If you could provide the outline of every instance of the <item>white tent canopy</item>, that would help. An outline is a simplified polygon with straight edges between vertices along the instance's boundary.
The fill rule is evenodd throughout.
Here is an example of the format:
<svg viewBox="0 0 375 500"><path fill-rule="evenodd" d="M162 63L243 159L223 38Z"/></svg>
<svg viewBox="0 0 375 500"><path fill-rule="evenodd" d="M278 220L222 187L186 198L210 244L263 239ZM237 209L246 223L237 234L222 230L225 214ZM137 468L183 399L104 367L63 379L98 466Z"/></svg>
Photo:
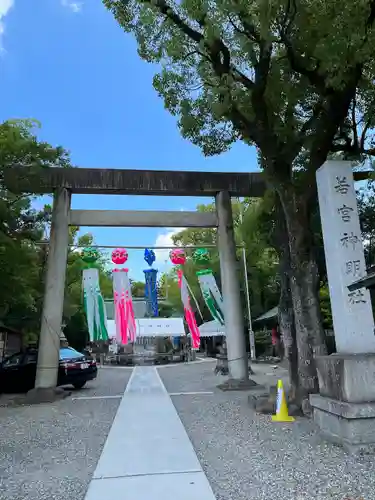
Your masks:
<svg viewBox="0 0 375 500"><path fill-rule="evenodd" d="M144 318L140 319L136 319L136 327L137 337L173 337L184 336L185 332L183 318ZM214 320L199 325L200 337L225 336L225 326ZM116 329L114 320L109 319L107 325L109 337L112 338L116 336Z"/></svg>
<svg viewBox="0 0 375 500"><path fill-rule="evenodd" d="M200 335L201 337L220 336L225 336L225 326L214 320L207 322L199 326Z"/></svg>
<svg viewBox="0 0 375 500"><path fill-rule="evenodd" d="M185 331L184 327L183 318L143 318L141 319L136 319L136 333L137 337L167 337L172 336L176 337L185 335ZM116 328L114 320L108 320L108 333L110 338L116 337Z"/></svg>

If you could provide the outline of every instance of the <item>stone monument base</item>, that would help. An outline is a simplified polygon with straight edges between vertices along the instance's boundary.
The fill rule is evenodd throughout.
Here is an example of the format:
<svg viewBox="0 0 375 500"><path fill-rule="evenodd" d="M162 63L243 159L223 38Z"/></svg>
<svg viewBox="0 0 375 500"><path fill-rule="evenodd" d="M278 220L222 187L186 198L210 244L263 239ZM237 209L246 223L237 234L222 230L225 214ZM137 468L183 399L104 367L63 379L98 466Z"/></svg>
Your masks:
<svg viewBox="0 0 375 500"><path fill-rule="evenodd" d="M325 438L344 447L348 451L354 453L375 453L375 354L333 354L329 356L316 357L320 391L320 395L310 395L310 402L313 409L314 421Z"/></svg>
<svg viewBox="0 0 375 500"><path fill-rule="evenodd" d="M342 402L317 395L310 395L310 402L314 409L314 421L318 426L323 437L332 442L341 446L347 451L351 453L375 453L375 403L356 403Z"/></svg>

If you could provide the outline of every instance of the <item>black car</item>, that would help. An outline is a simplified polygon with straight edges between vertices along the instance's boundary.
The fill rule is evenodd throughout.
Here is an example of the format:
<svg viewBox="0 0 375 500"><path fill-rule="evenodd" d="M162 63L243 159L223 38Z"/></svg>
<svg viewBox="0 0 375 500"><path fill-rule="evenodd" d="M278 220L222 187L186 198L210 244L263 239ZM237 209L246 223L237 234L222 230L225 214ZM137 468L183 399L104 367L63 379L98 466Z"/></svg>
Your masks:
<svg viewBox="0 0 375 500"><path fill-rule="evenodd" d="M5 359L0 365L0 392L26 392L34 387L35 382L38 351L34 349L24 351L14 354ZM95 361L70 347L64 347L60 349L60 359L58 373L58 386L69 385L73 385L75 389L80 389L85 385L87 381L97 378L97 366Z"/></svg>

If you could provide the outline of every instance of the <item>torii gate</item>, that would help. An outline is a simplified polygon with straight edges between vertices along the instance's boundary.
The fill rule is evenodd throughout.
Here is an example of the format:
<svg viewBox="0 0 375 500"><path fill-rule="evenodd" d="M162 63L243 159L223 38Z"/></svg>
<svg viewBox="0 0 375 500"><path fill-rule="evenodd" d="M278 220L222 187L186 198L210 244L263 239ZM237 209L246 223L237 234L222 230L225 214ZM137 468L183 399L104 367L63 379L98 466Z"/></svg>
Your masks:
<svg viewBox="0 0 375 500"><path fill-rule="evenodd" d="M265 190L265 181L262 173L230 173L208 172L70 168L50 168L36 172L31 168L15 167L5 173L5 183L11 191L38 194L53 193L54 197L43 309L41 325L37 371L35 386L36 391L50 390L56 387L59 358L59 336L61 331L67 258L69 243L69 225L80 226L176 227L217 227L228 356L228 365L231 377L239 380L248 379L248 364L246 351L239 281L237 275L236 246L234 238L231 197L261 197ZM72 194L107 194L215 197L216 213L153 211L70 210Z"/></svg>

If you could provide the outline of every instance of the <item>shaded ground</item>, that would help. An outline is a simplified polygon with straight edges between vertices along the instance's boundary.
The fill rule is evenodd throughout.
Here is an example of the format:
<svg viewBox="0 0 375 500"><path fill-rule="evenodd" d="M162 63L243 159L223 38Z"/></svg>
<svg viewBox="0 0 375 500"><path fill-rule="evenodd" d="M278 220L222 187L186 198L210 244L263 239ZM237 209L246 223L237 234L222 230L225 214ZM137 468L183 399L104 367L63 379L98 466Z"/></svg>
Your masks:
<svg viewBox="0 0 375 500"><path fill-rule="evenodd" d="M83 500L90 480L115 415L120 399L82 400L74 401L70 398L55 404L19 407L0 407L0 500L64 500L68 499ZM104 369L100 370L98 379L89 383L87 388L73 392L73 397L123 394L131 371L127 370Z"/></svg>
<svg viewBox="0 0 375 500"><path fill-rule="evenodd" d="M310 421L301 418L293 424L272 424L269 417L257 415L250 409L247 400L248 393L225 393L215 390L213 395L188 395L172 396L173 402L184 424L218 500L257 500L275 498L281 500L324 499L341 500L345 498L369 500L375 499L375 481L373 457L355 458L346 454L339 448L322 442ZM159 373L169 392L211 391L222 379L213 375L213 364L206 363L182 367L159 368Z"/></svg>

